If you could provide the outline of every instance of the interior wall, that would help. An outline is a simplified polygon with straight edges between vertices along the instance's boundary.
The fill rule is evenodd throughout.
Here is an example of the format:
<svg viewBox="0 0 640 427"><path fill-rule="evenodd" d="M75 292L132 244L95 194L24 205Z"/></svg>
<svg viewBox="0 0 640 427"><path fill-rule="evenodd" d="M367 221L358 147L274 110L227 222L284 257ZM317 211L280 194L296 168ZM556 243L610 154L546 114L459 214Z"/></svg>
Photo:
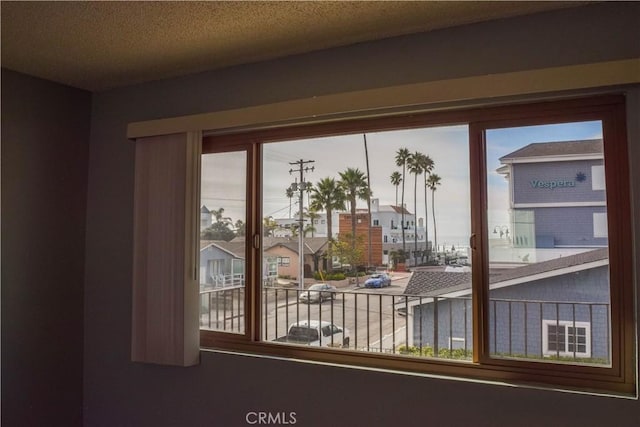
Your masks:
<svg viewBox="0 0 640 427"><path fill-rule="evenodd" d="M85 317L84 421L86 426L245 426L248 412L295 413L296 424L306 426L348 426L433 425L448 426L631 425L640 420L640 405L634 400L579 395L546 390L387 373L203 351L200 365L188 369L130 363L130 347L134 143L126 139L126 125L131 122L235 108L332 93L463 76L640 57L639 4L615 2L457 28L331 50L109 91L93 95L87 222ZM634 195L638 196L639 170L633 169ZM640 116L638 102L629 113L631 118ZM631 98L638 100L638 88L629 91ZM636 128L632 142L636 148L639 136Z"/></svg>
<svg viewBox="0 0 640 427"><path fill-rule="evenodd" d="M90 93L37 79L2 69L2 355L2 424L9 426L82 426L83 314L85 223L91 97Z"/></svg>

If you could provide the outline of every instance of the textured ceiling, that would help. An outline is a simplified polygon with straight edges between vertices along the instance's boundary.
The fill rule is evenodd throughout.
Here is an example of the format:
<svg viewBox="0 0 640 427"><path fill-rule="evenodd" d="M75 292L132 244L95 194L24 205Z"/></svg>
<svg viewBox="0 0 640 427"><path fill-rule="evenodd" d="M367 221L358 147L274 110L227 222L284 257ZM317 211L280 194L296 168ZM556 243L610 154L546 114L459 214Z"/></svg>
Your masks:
<svg viewBox="0 0 640 427"><path fill-rule="evenodd" d="M17 71L93 91L296 54L333 47L494 19L584 4L585 2L460 2L403 1L217 2L15 2L1 1L2 66Z"/></svg>

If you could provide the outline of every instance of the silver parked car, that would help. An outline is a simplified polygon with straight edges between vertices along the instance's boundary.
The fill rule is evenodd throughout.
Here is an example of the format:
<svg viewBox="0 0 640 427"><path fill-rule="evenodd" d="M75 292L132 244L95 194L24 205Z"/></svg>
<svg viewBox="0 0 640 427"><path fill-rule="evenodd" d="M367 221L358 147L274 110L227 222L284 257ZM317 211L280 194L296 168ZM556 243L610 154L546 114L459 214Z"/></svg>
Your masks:
<svg viewBox="0 0 640 427"><path fill-rule="evenodd" d="M331 299L335 299L337 288L329 284L322 283L318 283L312 285L305 291L300 292L299 297L299 301L303 303L320 303L325 300Z"/></svg>

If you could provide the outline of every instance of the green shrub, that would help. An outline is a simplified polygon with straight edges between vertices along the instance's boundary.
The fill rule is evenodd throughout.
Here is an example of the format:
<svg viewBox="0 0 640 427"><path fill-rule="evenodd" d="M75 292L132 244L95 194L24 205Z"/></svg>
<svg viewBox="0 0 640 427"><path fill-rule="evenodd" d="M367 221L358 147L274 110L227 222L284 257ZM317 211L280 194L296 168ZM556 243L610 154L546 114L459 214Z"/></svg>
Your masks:
<svg viewBox="0 0 640 427"><path fill-rule="evenodd" d="M545 360L557 362L566 362L574 364L577 362L587 364L608 364L608 360L601 358L575 358L568 356L553 356L543 357L538 355L510 354L501 353L492 355L497 357L512 358L520 358L534 360ZM458 360L471 360L473 354L472 350L440 348L437 356L438 358ZM423 357L434 357L434 350L430 345L426 345L421 348L416 346L400 346L398 350L400 354Z"/></svg>
<svg viewBox="0 0 640 427"><path fill-rule="evenodd" d="M472 360L472 350L439 348L437 358L460 360ZM435 357L433 347L426 345L421 348L416 346L409 346L411 347L401 346L399 349L400 354L427 357Z"/></svg>
<svg viewBox="0 0 640 427"><path fill-rule="evenodd" d="M340 272L333 273L329 274L325 272L324 271L321 275L320 272L314 272L314 279L320 281L335 281L344 280L345 278L345 274Z"/></svg>

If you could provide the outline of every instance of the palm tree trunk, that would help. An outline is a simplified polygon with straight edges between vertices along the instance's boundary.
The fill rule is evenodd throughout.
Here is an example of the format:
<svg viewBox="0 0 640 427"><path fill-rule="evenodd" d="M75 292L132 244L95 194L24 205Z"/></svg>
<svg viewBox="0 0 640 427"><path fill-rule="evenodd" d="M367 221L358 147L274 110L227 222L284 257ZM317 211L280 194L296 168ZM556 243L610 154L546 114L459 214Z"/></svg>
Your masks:
<svg viewBox="0 0 640 427"><path fill-rule="evenodd" d="M436 253L436 256L438 251L437 240L436 224L435 211L434 198L435 190L432 190L432 215L434 230L434 245Z"/></svg>
<svg viewBox="0 0 640 427"><path fill-rule="evenodd" d="M401 225L402 241L403 255L407 256L406 255L405 232L404 226L405 220L404 198L405 188L405 182L406 168L403 164L402 182L401 203Z"/></svg>
<svg viewBox="0 0 640 427"><path fill-rule="evenodd" d="M417 257L416 259L418 249L417 234L417 179L417 174L418 176L417 172L415 175L414 182L414 216L415 214L414 223L414 260L415 266L417 263Z"/></svg>
<svg viewBox="0 0 640 427"><path fill-rule="evenodd" d="M428 212L427 197L428 199L427 192L427 173L425 170L424 177L424 192L425 214L425 224L424 222L425 230L425 250L424 252L428 254L429 253L428 248L429 241L428 238Z"/></svg>
<svg viewBox="0 0 640 427"><path fill-rule="evenodd" d="M326 209L327 215L327 233L328 243L327 256L328 260L327 265L327 273L333 273L332 242L332 209Z"/></svg>
<svg viewBox="0 0 640 427"><path fill-rule="evenodd" d="M369 161L366 134L363 135L364 141L365 157L366 161L367 175L367 185L369 190L367 197L368 223L368 267L372 266L372 237L371 224L372 220L371 215L371 193Z"/></svg>

